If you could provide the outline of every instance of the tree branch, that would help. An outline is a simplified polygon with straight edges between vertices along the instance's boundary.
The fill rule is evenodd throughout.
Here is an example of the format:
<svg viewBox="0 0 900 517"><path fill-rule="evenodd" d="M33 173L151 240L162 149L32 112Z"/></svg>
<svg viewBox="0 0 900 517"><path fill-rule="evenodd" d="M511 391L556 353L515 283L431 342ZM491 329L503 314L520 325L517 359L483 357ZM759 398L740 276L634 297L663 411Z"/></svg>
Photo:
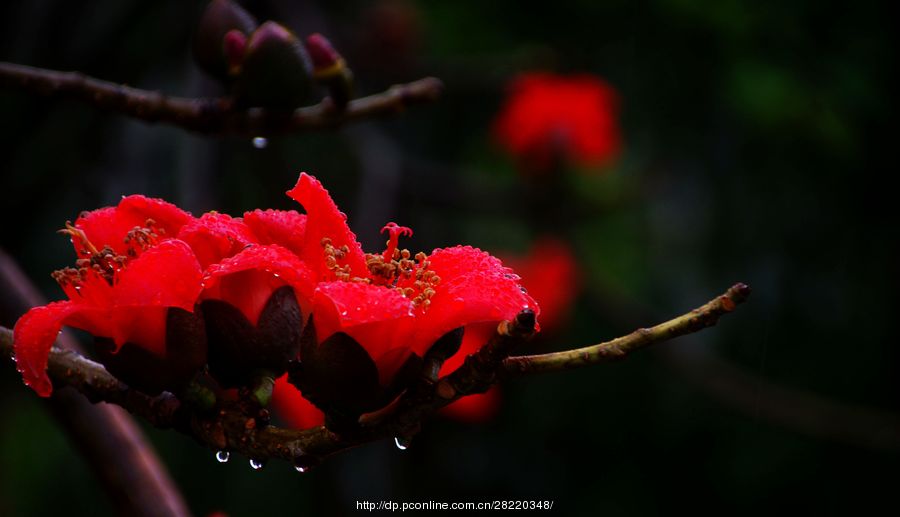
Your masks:
<svg viewBox="0 0 900 517"><path fill-rule="evenodd" d="M167 393L152 398L126 386L106 371L104 367L73 352L54 348L50 352L48 372L56 387L71 386L85 394L89 400L112 402L148 419L154 426L174 428L192 436L214 450L237 452L257 461L279 458L291 461L299 468L309 468L325 457L368 442L389 437L407 440L419 430L422 420L435 411L466 395L485 392L505 373L526 374L585 366L624 356L637 349L713 325L721 315L732 310L749 295L749 287L738 283L721 296L692 312L658 325L603 344L567 352L534 356L509 357L509 353L532 336L535 330L535 314L529 310L522 311L513 321L501 322L491 340L475 353L469 356L457 370L441 379L431 378L427 367L418 382L390 407L366 417L358 428L338 434L321 427L304 430L283 429L261 423L257 413L248 412L241 402L223 402L216 413L204 414L194 411ZM7 357L12 355L12 332L0 326L0 352Z"/></svg>
<svg viewBox="0 0 900 517"><path fill-rule="evenodd" d="M602 343L578 349L538 355L510 357L503 362L504 373L508 375L518 375L565 370L622 359L634 351L715 325L721 316L731 311L750 296L751 289L742 282L731 287L722 295L692 311L650 328L641 328L625 336Z"/></svg>
<svg viewBox="0 0 900 517"><path fill-rule="evenodd" d="M110 498L117 514L139 517L190 516L190 511L181 494L154 450L132 418L120 407L108 404L93 405L73 389L61 389L47 400L47 406L80 452ZM0 319L12 321L30 307L46 303L12 258L0 249L0 289L5 295L0 302ZM78 343L63 333L58 342L67 349L78 350Z"/></svg>
<svg viewBox="0 0 900 517"><path fill-rule="evenodd" d="M296 109L291 113L276 113L257 108L244 109L235 107L231 98L193 98L173 97L154 91L149 91L92 78L78 72L60 72L0 61L0 87L15 88L47 97L73 98L100 109L116 112L150 123L162 122L200 133L214 135L265 136L336 127L352 121L394 114L413 104L434 101L440 96L443 86L439 78L427 77L410 83L393 86L381 93L352 100L344 110L336 108L328 97L316 105Z"/></svg>

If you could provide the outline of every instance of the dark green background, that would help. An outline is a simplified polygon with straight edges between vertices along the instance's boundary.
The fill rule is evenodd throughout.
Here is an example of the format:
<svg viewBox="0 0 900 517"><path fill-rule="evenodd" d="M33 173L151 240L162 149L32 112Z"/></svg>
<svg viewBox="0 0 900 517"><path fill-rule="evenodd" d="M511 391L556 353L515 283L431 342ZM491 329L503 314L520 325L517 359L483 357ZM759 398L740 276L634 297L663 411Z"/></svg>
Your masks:
<svg viewBox="0 0 900 517"><path fill-rule="evenodd" d="M317 175L329 188L367 249L380 249L378 230L389 219L416 229L410 249L469 242L489 250L524 250L531 239L548 231L571 241L586 271L581 286L559 286L580 293L569 328L536 341L533 350L550 350L597 342L693 308L740 279L755 289L752 301L714 328L611 365L518 381L505 387L503 412L489 424L474 426L433 418L405 453L384 442L349 451L305 476L276 461L257 473L240 457L223 466L190 439L172 432L147 431L195 513L354 515L357 499L438 500L550 499L566 515L658 514L679 509L747 514L782 512L846 514L877 503L895 507L898 466L898 353L896 333L898 258L896 192L887 185L896 172L895 33L897 14L886 2L612 1L382 3L352 2L339 6L271 0L245 3L262 18L279 19L302 34L321 30L344 49L365 94L426 75L440 76L448 87L441 101L388 120L362 123L337 131L273 138L265 150L255 150L248 139L214 139L96 111L77 102L40 99L17 91L0 91L1 247L17 258L50 299L62 297L48 273L73 261L67 240L54 233L68 219L134 192L163 197L199 214L210 209L234 213L258 207L292 208L284 194L302 169ZM203 2L116 0L77 2L43 0L0 4L0 60L66 70L180 95L214 95L219 92L189 62L189 33ZM489 126L509 77L528 69L592 72L612 82L622 96L623 157L605 177L562 171L548 190L522 179L490 140ZM112 509L83 462L11 366L0 371L0 515L104 514Z"/></svg>

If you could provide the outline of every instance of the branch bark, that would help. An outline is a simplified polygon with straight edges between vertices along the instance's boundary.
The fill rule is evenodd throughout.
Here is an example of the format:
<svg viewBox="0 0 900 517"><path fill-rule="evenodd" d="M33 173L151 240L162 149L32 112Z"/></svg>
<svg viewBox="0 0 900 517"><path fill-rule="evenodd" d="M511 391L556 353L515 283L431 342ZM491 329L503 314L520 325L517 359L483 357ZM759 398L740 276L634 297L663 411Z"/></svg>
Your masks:
<svg viewBox="0 0 900 517"><path fill-rule="evenodd" d="M257 108L245 109L236 108L230 98L186 98L169 96L159 92L139 89L90 77L78 72L60 72L0 61L0 87L18 89L46 97L72 98L100 109L116 112L150 123L162 122L207 135L268 136L336 127L352 121L395 114L414 104L433 101L440 96L443 86L439 78L429 77L405 84L395 85L384 92L352 100L345 109L338 109L328 97L318 104L297 109L291 113L276 113Z"/></svg>
<svg viewBox="0 0 900 517"><path fill-rule="evenodd" d="M239 403L224 402L217 412L205 414L194 411L168 393L152 398L130 388L108 373L103 366L76 353L55 348L50 353L48 372L56 388L72 386L93 401L104 401L118 404L147 419L157 427L174 428L192 436L213 450L237 452L257 461L279 458L293 462L300 469L310 468L325 457L374 440L391 437L406 441L419 430L422 420L435 411L466 395L484 392L505 375L519 375L575 368L621 358L646 346L711 326L724 314L746 299L750 291L744 284L737 284L721 296L691 312L649 329L643 329L609 342L577 350L534 356L509 357L510 353L532 336L535 330L535 314L524 310L512 321L501 323L491 340L475 353L466 358L462 366L444 378L436 379L425 369L420 380L390 407L367 419L356 429L338 434L321 427L303 430L291 430L260 424L257 416L244 411ZM11 357L13 351L11 330L0 328L0 354Z"/></svg>
<svg viewBox="0 0 900 517"><path fill-rule="evenodd" d="M721 316L732 311L749 297L751 290L746 284L738 283L731 287L722 295L692 311L650 328L641 328L627 335L602 343L578 349L538 355L510 357L503 361L503 371L508 376L565 370L622 359L634 351L715 325Z"/></svg>

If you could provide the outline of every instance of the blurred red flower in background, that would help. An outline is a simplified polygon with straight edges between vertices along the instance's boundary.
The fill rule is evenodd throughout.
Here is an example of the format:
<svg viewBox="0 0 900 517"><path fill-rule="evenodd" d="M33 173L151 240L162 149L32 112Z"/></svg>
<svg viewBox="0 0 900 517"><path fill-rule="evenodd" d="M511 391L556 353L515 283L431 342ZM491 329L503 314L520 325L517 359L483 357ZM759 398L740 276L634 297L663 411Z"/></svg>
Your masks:
<svg viewBox="0 0 900 517"><path fill-rule="evenodd" d="M526 288L528 293L541 306L541 325L544 332L553 331L564 325L577 295L580 284L579 279L579 267L571 247L563 241L550 237L543 237L534 242L527 255L521 256L511 256L501 255L505 263L519 274L522 285Z"/></svg>
<svg viewBox="0 0 900 517"><path fill-rule="evenodd" d="M527 73L513 80L505 103L494 123L493 131L496 139L507 152L517 159L529 170L536 172L548 171L560 161L587 166L604 166L619 155L621 144L618 123L618 96L614 88L598 77L586 74L563 76L546 73Z"/></svg>

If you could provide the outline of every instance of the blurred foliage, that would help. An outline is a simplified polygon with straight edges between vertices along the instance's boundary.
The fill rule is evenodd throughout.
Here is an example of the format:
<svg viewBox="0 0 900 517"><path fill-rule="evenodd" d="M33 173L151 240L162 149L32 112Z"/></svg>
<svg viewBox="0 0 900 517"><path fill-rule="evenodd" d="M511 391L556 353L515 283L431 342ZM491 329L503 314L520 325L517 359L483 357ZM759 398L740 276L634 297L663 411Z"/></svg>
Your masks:
<svg viewBox="0 0 900 517"><path fill-rule="evenodd" d="M256 0L243 3L261 19L275 18L303 35L317 30L330 38L355 70L363 94L423 75L438 75L448 84L445 99L389 119L324 133L273 138L262 151L241 139L210 140L171 127L147 125L76 104L0 90L2 178L0 245L15 256L51 299L62 296L47 274L72 262L68 242L53 232L80 211L113 203L122 195L136 192L166 198L198 213L211 209L234 213L258 207L290 208L285 192L303 169L322 178L368 249L381 249L380 226L392 219L417 231L408 246L419 249L465 242L495 251L523 252L534 238L548 231L571 241L586 272L571 328L536 340L532 351L589 344L690 309L740 279L756 288L751 302L714 329L609 366L518 381L504 387L505 405L498 419L479 427L434 418L403 454L386 442L351 451L302 476L284 463L253 472L242 457L222 466L190 439L171 432L147 430L198 516L222 509L232 516L281 513L354 514L357 500L553 499L561 513L575 515L662 513L679 506L735 514L768 512L849 513L865 502L891 504L899 454L807 437L761 415L723 405L665 358L667 354L718 353L760 377L848 404L900 411L897 338L889 324L899 309L897 217L887 179L894 162L895 14L887 2L618 1L494 2L348 2L338 5ZM204 2L99 0L89 3L37 0L0 4L0 59L89 75L180 95L217 95L221 90L190 63L190 32ZM605 176L567 170L546 186L522 177L491 142L489 125L501 102L504 84L517 72L536 68L594 73L610 81L621 93L624 155ZM10 367L0 375L0 515L57 515L64 500L67 513L96 515L110 509L83 462Z"/></svg>

